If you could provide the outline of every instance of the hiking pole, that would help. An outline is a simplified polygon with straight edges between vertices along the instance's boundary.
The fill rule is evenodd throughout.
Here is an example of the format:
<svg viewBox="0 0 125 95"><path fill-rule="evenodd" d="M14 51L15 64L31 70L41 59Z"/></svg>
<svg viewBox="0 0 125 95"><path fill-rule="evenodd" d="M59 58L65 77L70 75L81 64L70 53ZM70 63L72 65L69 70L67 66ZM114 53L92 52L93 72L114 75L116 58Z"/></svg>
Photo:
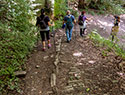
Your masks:
<svg viewBox="0 0 125 95"><path fill-rule="evenodd" d="M52 28L52 33L51 37L53 37L53 41L54 51L55 49L55 33L53 25Z"/></svg>
<svg viewBox="0 0 125 95"><path fill-rule="evenodd" d="M76 30L76 24L74 28L75 28L75 42L76 40L76 35L77 37Z"/></svg>
<svg viewBox="0 0 125 95"><path fill-rule="evenodd" d="M39 36L39 28L37 28L37 44L38 46Z"/></svg>

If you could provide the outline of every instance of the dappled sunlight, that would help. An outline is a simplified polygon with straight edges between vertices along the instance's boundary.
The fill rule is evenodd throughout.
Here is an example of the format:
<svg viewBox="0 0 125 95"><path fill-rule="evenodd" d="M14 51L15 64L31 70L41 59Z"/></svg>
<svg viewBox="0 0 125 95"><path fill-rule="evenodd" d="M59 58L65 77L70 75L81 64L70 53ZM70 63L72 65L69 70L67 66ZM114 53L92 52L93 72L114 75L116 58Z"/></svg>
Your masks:
<svg viewBox="0 0 125 95"><path fill-rule="evenodd" d="M93 60L91 60L87 62L90 64L93 64L97 62Z"/></svg>
<svg viewBox="0 0 125 95"><path fill-rule="evenodd" d="M76 65L84 65L82 63L78 62L77 61Z"/></svg>
<svg viewBox="0 0 125 95"><path fill-rule="evenodd" d="M119 16L124 19L125 19L125 14Z"/></svg>
<svg viewBox="0 0 125 95"><path fill-rule="evenodd" d="M108 22L100 21L102 20L97 20L101 25L106 26L111 26L109 27L113 26L113 24Z"/></svg>
<svg viewBox="0 0 125 95"><path fill-rule="evenodd" d="M119 72L116 73L119 75L119 76L124 78L125 80L125 73Z"/></svg>
<svg viewBox="0 0 125 95"><path fill-rule="evenodd" d="M83 55L82 52L76 52L78 53L74 53L73 56L79 57Z"/></svg>

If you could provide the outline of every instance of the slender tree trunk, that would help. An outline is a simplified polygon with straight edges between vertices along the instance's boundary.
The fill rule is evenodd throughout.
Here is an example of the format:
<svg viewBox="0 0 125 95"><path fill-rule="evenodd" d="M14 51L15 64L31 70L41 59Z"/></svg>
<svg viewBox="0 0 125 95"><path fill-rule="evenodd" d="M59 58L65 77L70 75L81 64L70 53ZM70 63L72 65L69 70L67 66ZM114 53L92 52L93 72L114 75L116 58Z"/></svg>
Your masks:
<svg viewBox="0 0 125 95"><path fill-rule="evenodd" d="M45 0L45 7L44 5L46 13L50 15L51 15L52 12L51 7L52 7L51 2L50 0Z"/></svg>
<svg viewBox="0 0 125 95"><path fill-rule="evenodd" d="M85 8L85 0L79 0L78 8Z"/></svg>

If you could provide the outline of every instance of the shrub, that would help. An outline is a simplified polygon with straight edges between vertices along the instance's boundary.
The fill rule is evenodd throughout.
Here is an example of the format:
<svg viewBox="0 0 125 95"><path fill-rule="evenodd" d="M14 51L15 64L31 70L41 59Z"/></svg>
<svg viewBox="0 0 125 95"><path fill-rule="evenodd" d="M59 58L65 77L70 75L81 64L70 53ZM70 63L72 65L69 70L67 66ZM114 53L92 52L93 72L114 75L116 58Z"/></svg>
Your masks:
<svg viewBox="0 0 125 95"><path fill-rule="evenodd" d="M0 13L1 11L0 20L0 92L7 92L7 89L12 90L13 90L18 87L17 86L16 81L17 83L17 78L15 77L14 72L18 70L22 70L23 69L22 66L26 59L27 54L29 54L34 45L34 44L36 41L36 36L34 35L36 31L36 28L29 22L33 19L31 14L30 11L30 3L26 0L3 0L5 1L0 1Z"/></svg>
<svg viewBox="0 0 125 95"><path fill-rule="evenodd" d="M115 51L115 53L119 56L121 56L124 60L125 58L125 50L122 49L122 47L121 49L119 45L114 43L108 39L106 39L100 36L97 32L97 30L93 30L93 32L91 32L90 36L89 34L90 39L92 39L96 46L101 46L99 47L103 46L107 47L108 51Z"/></svg>

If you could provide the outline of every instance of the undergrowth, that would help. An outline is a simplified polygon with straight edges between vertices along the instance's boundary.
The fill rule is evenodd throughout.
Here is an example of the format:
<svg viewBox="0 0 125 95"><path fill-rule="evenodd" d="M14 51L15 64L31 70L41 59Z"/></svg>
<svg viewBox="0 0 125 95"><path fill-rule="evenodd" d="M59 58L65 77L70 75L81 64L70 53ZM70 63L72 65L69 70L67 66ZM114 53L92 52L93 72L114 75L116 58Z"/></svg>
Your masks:
<svg viewBox="0 0 125 95"><path fill-rule="evenodd" d="M18 84L18 79L14 74L15 71L24 70L23 65L25 63L27 55L29 54L33 47L37 39L35 35L36 31L36 28L29 22L33 19L35 19L31 16L33 16L30 12L30 3L26 0L3 0L5 1L0 1L0 94L4 94L7 95L8 91L15 90L17 90L19 93Z"/></svg>
<svg viewBox="0 0 125 95"><path fill-rule="evenodd" d="M119 14L117 15L124 14L125 14L125 1L123 0L82 0L80 1L79 2L79 8L83 8L82 9L84 8L88 13L92 13L92 15L95 13L100 14L104 14L109 13L114 15L115 14ZM95 11L90 10L90 9L94 9Z"/></svg>
<svg viewBox="0 0 125 95"><path fill-rule="evenodd" d="M89 34L90 39L92 39L96 46L102 47L106 47L107 49L107 51L111 52L111 51L115 53L117 55L121 57L125 60L125 50L121 48L120 47L119 45L115 43L108 39L104 39L106 38L100 36L97 32L97 30L94 30L90 33L92 34ZM106 51L102 51L102 52L104 55Z"/></svg>
<svg viewBox="0 0 125 95"><path fill-rule="evenodd" d="M76 18L78 16L78 12L72 9L68 8L68 2L67 4L68 0L55 0L54 10L55 24L55 28L58 29L56 28L61 28L64 17L65 15L66 17L66 11L69 10L71 11L71 15L72 13Z"/></svg>

